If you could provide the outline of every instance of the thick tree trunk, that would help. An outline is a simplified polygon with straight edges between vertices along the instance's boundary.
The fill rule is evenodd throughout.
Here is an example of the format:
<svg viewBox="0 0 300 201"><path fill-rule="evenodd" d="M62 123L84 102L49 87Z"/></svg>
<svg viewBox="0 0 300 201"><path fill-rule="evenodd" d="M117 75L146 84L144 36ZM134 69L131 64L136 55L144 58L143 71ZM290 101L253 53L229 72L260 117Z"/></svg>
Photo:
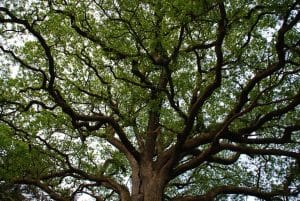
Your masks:
<svg viewBox="0 0 300 201"><path fill-rule="evenodd" d="M152 169L151 163L147 165L142 165L137 171L133 171L132 180L132 201L162 201L163 199L163 193L165 186L167 175L160 170L156 170L156 171Z"/></svg>
<svg viewBox="0 0 300 201"><path fill-rule="evenodd" d="M138 193L133 194L132 199L134 201L162 201L163 199L163 194L164 186L158 178L153 178L151 179L144 179Z"/></svg>
<svg viewBox="0 0 300 201"><path fill-rule="evenodd" d="M144 197L143 201L162 201L163 195L164 186L159 178L157 178L153 177L155 178L151 178L146 182L145 182L143 187L144 193Z"/></svg>

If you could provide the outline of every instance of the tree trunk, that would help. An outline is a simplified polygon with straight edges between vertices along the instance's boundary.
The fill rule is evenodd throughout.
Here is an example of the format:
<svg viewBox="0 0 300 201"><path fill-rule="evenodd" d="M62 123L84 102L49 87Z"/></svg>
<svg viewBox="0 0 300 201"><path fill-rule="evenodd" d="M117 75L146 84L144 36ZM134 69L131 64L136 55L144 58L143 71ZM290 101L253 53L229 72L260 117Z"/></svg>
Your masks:
<svg viewBox="0 0 300 201"><path fill-rule="evenodd" d="M160 180L161 179L154 178L150 179L145 179L143 180L138 193L133 194L132 199L134 201L161 201L163 200L163 196L164 184L163 186Z"/></svg>
<svg viewBox="0 0 300 201"><path fill-rule="evenodd" d="M132 201L162 201L163 199L163 193L165 186L167 175L160 170L153 170L151 163L147 165L143 165L136 171L133 170L132 181Z"/></svg>
<svg viewBox="0 0 300 201"><path fill-rule="evenodd" d="M164 187L161 182L160 179L156 178L150 178L150 180L144 183L144 197L143 201L162 201L163 199L163 191Z"/></svg>

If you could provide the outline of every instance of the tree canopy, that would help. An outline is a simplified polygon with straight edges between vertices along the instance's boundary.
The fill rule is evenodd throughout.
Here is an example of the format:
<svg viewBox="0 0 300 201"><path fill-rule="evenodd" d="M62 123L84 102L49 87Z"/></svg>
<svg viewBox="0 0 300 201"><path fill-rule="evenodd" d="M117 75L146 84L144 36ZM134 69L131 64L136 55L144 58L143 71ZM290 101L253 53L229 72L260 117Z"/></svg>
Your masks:
<svg viewBox="0 0 300 201"><path fill-rule="evenodd" d="M75 200L85 194L98 201L112 200L131 201L180 201L244 200L248 195L265 200L296 200L300 190L299 154L300 130L300 2L291 0L262 1L258 0L198 0L142 0L39 0L23 1L1 0L0 5L0 157L0 184L7 189L30 187L52 200L60 201Z"/></svg>

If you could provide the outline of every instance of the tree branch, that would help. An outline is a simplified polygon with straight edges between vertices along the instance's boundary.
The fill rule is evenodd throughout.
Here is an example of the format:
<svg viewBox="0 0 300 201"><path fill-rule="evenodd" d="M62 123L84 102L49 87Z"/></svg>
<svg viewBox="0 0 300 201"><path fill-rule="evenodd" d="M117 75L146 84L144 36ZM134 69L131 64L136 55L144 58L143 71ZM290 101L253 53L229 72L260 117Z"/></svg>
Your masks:
<svg viewBox="0 0 300 201"><path fill-rule="evenodd" d="M298 152L296 152L284 150L272 148L268 149L262 148L253 148L249 146L243 145L235 145L227 143L222 143L221 141L220 145L221 149L226 150L228 150L236 152L243 154L246 154L250 156L255 155L268 155L281 156L285 156L294 158L298 160L300 160L300 153Z"/></svg>
<svg viewBox="0 0 300 201"><path fill-rule="evenodd" d="M175 198L174 198L170 201L214 201L217 196L223 194L241 194L245 195L254 196L258 198L263 199L267 201L271 201L273 197L285 195L288 196L296 196L296 195L290 192L289 189L274 190L269 192L263 191L261 189L257 188L246 187L226 186L221 186L212 189L205 194L204 195L196 196L186 196Z"/></svg>
<svg viewBox="0 0 300 201"><path fill-rule="evenodd" d="M203 105L211 96L216 89L221 85L222 75L223 57L222 46L226 33L226 23L227 19L225 7L223 3L218 4L220 15L220 19L218 23L218 29L216 42L215 47L215 52L217 59L215 67L215 78L213 82L205 88L204 92L197 99L190 107L189 112L188 118L185 124L183 131L178 135L173 154L168 163L168 165L175 163L179 160L178 156L182 147L186 141L193 127L195 118ZM202 160L202 156L201 159L195 160L198 162L193 163L192 167L193 166L200 163ZM215 150L215 148L211 148L207 150ZM208 154L208 152L204 152L207 154Z"/></svg>
<svg viewBox="0 0 300 201"><path fill-rule="evenodd" d="M40 180L27 178L22 178L24 179L18 179L13 181L14 183L19 184L33 185L38 187L49 195L53 200L58 201L66 201L70 200L70 197L65 197L55 192L55 190L51 188L45 183L41 182Z"/></svg>

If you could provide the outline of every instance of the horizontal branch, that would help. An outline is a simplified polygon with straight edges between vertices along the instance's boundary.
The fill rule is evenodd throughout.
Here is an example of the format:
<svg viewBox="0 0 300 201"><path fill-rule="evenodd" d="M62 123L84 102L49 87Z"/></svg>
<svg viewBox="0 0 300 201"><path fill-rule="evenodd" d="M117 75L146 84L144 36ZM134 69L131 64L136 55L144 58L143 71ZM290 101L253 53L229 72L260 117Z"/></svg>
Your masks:
<svg viewBox="0 0 300 201"><path fill-rule="evenodd" d="M205 194L204 195L194 196L185 196L174 198L170 201L214 201L217 196L219 195L226 194L230 194L245 195L254 196L258 198L263 199L267 201L271 201L273 197L280 196L297 196L292 193L291 193L289 189L285 189L275 190L268 192L260 190L262 189L256 188L247 187L227 186L221 186L212 189Z"/></svg>
<svg viewBox="0 0 300 201"><path fill-rule="evenodd" d="M56 193L54 189L53 189L46 183L44 183L37 179L24 178L22 179L18 179L13 181L13 183L18 184L33 185L40 188L40 189L48 194L53 200L58 201L65 201L70 200L70 197L63 197L65 196L58 194L60 193Z"/></svg>
<svg viewBox="0 0 300 201"><path fill-rule="evenodd" d="M247 144L277 144L296 143L300 143L292 140L292 133L300 130L300 125L292 125L294 126L289 126L285 128L281 137L268 137L264 138L260 137L250 138L249 137L248 133L239 135L236 133L231 133L227 134L224 138L229 140L233 142Z"/></svg>
<svg viewBox="0 0 300 201"><path fill-rule="evenodd" d="M222 143L221 141L220 145L221 149L226 150L228 150L241 153L242 154L246 154L251 156L254 155L265 155L284 156L291 157L300 160L300 153L298 152L288 151L279 149L271 148L267 149L263 148L255 148L247 146L243 144L239 145L235 145L227 143Z"/></svg>
<svg viewBox="0 0 300 201"><path fill-rule="evenodd" d="M194 50L207 49L214 47L217 43L218 42L214 41L210 43L200 43L192 45L191 45L183 50L183 51L188 52L193 52Z"/></svg>
<svg viewBox="0 0 300 201"><path fill-rule="evenodd" d="M229 165L233 164L238 161L238 158L239 160L241 154L238 151L237 153L230 157L226 158L211 156L208 160L208 162L216 163L224 165Z"/></svg>

